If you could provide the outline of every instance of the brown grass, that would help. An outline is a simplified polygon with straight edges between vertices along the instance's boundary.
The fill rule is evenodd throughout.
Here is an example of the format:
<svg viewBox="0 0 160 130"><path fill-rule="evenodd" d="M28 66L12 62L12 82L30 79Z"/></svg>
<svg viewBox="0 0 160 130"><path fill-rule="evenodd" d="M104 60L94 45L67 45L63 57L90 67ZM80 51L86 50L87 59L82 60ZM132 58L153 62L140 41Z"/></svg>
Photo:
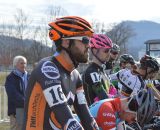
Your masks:
<svg viewBox="0 0 160 130"><path fill-rule="evenodd" d="M0 72L0 85L2 85L3 86L5 82L5 80L8 74L8 72Z"/></svg>
<svg viewBox="0 0 160 130"><path fill-rule="evenodd" d="M2 122L4 123L0 123L0 130L10 130L9 127L9 122Z"/></svg>
<svg viewBox="0 0 160 130"><path fill-rule="evenodd" d="M0 87L3 86L4 86L5 81L6 77L8 74L8 72L0 72ZM9 122L4 122L0 123L0 130L10 130L9 127ZM4 102L3 97L3 93L0 93L1 99L2 97L1 106L3 106L3 100ZM0 112L4 111L3 108L4 107L0 108L3 110ZM1 90L3 89L1 88L0 88ZM2 113L1 112L1 114L2 114Z"/></svg>

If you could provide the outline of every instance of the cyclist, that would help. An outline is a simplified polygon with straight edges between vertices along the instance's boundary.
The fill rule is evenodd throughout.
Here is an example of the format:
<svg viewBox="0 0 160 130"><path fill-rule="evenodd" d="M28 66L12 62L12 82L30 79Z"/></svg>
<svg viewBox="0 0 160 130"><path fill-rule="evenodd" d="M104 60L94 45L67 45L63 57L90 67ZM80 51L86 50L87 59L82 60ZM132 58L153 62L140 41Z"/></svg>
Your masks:
<svg viewBox="0 0 160 130"><path fill-rule="evenodd" d="M120 67L121 68L117 68L117 69L113 71L116 73L121 69L123 69L122 73L127 72L125 71L129 71L131 74L132 71L130 69L135 67L135 61L133 57L129 54L124 54L122 55L121 55L119 59L120 59L120 65L119 63ZM113 80L112 83L117 89L117 90L121 90L122 86L122 84L117 81L119 80ZM114 75L116 75L114 74L112 75L110 76L112 77Z"/></svg>
<svg viewBox="0 0 160 130"><path fill-rule="evenodd" d="M132 123L136 121L137 120L141 126L152 119L153 116L157 106L151 89L148 90L144 89L137 92L139 93L128 98L122 98L104 99L97 102L96 102L90 106L90 110L95 119L96 119L97 123L101 130L126 130L125 120L126 121L129 123Z"/></svg>
<svg viewBox="0 0 160 130"><path fill-rule="evenodd" d="M110 75L111 79L113 80L118 79L118 80L121 84L122 85L121 90L121 97L127 97L131 95L129 94L136 93L141 89L147 88L146 87L146 83L144 81L148 79L152 79L158 71L159 70L158 63L155 58L151 57L147 55L146 55L142 57L140 61L140 67L137 68L134 72L129 69L123 69L116 73L117 74Z"/></svg>
<svg viewBox="0 0 160 130"><path fill-rule="evenodd" d="M117 59L120 51L120 47L116 44L114 43L110 53L110 57L108 62L106 62L106 72L107 74L111 74L112 73L115 62Z"/></svg>
<svg viewBox="0 0 160 130"><path fill-rule="evenodd" d="M128 67L130 68L135 66L135 61L133 57L131 56L133 55L128 54L124 54L120 56L120 69L124 69Z"/></svg>
<svg viewBox="0 0 160 130"><path fill-rule="evenodd" d="M23 130L85 130L98 130L98 127L94 119L91 115L87 106L86 100L84 94L82 83L79 72L75 69L79 63L83 63L87 62L88 58L89 38L92 36L93 32L91 25L84 19L76 16L67 16L65 17L59 18L49 24L50 27L49 34L50 39L54 41L57 51L55 55L42 60L36 67L32 72L27 91L27 96L25 104L25 119L24 123ZM74 118L70 108L71 105L73 105L76 112L79 116L81 120L83 126Z"/></svg>
<svg viewBox="0 0 160 130"><path fill-rule="evenodd" d="M138 70L137 71L142 77L144 79L153 79L155 77L159 70L159 65L156 59L148 55L143 56L140 60L140 66Z"/></svg>
<svg viewBox="0 0 160 130"><path fill-rule="evenodd" d="M109 59L110 53L110 51L112 47L112 43L111 39L107 36L102 34L94 34L91 39L90 41L90 45L91 51L93 55L93 58L91 63L83 74L82 79L83 77L83 82L84 86L85 94L87 101L88 105L90 105L94 103L95 101L108 98L108 95L110 83L108 76L106 75L104 71L105 67L105 62Z"/></svg>

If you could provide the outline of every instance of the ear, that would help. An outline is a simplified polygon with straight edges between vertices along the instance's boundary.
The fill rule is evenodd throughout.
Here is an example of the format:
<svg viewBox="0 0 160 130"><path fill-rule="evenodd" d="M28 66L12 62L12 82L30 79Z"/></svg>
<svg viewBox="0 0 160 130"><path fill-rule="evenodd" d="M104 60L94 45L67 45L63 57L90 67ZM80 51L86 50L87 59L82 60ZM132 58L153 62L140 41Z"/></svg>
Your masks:
<svg viewBox="0 0 160 130"><path fill-rule="evenodd" d="M62 47L67 48L69 47L69 42L71 42L67 39L63 39L62 42Z"/></svg>

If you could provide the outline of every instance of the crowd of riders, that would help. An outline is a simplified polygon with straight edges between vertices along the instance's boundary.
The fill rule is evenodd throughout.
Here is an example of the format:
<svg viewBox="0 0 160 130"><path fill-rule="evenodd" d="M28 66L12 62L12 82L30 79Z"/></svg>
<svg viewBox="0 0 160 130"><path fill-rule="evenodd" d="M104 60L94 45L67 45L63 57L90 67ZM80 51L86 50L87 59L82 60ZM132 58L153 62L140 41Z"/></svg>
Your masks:
<svg viewBox="0 0 160 130"><path fill-rule="evenodd" d="M49 36L50 38L56 46L56 53L50 57L44 59L40 61L31 74L26 92L25 109L25 113L23 126L23 130L127 130L141 130L156 117L160 115L159 111L160 89L160 83L156 76L159 71L159 65L156 59L148 55L145 55L140 58L139 64L134 60L133 56L129 54L125 54L120 50L120 46L112 42L112 40L106 34L96 34L88 21L80 17L74 16L68 16L66 17L58 18L50 23L49 24ZM90 63L82 74L82 76L76 69L80 63Z"/></svg>

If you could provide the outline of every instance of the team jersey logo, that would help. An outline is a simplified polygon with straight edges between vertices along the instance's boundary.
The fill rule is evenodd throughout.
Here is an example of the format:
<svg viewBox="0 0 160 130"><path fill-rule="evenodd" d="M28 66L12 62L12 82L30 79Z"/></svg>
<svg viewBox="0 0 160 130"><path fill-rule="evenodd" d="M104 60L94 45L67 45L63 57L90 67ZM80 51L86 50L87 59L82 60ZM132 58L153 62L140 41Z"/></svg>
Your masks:
<svg viewBox="0 0 160 130"><path fill-rule="evenodd" d="M60 77L60 75L58 70L55 64L50 61L45 61L47 62L44 62L42 66L41 71L47 78L52 79L56 79Z"/></svg>
<svg viewBox="0 0 160 130"><path fill-rule="evenodd" d="M65 130L82 130L82 128L78 121L74 119L69 119L65 127Z"/></svg>
<svg viewBox="0 0 160 130"><path fill-rule="evenodd" d="M94 72L90 74L91 78L93 82L94 83L101 82L102 76L97 73L98 72Z"/></svg>

